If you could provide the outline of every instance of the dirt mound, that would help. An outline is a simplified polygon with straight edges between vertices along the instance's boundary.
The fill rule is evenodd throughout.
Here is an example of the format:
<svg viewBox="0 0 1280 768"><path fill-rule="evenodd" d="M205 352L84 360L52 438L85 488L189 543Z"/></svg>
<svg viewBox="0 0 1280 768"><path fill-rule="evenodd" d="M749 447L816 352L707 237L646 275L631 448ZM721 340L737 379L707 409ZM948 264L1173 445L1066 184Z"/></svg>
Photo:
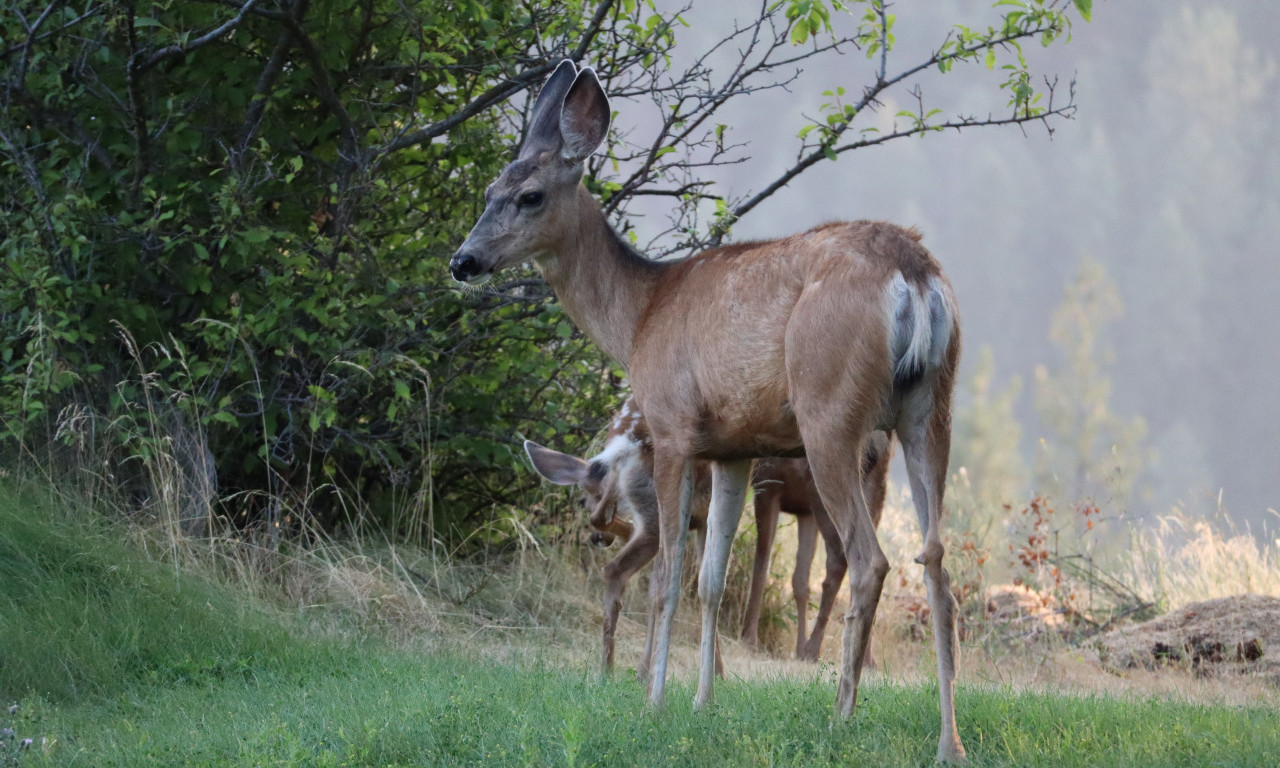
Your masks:
<svg viewBox="0 0 1280 768"><path fill-rule="evenodd" d="M1147 622L1113 631L1100 638L1100 659L1105 666L1114 669L1173 667L1189 669L1199 676L1238 674L1263 676L1280 686L1280 598L1246 594L1191 604Z"/></svg>

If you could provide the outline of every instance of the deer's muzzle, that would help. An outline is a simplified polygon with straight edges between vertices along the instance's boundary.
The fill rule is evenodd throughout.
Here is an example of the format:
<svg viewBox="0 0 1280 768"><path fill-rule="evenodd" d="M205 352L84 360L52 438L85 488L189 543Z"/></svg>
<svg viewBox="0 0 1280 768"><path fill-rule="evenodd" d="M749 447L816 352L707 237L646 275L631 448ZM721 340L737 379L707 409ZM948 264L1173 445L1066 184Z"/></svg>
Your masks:
<svg viewBox="0 0 1280 768"><path fill-rule="evenodd" d="M469 283L483 274L484 270L479 261L472 253L460 249L451 259L449 267L451 275L457 282Z"/></svg>

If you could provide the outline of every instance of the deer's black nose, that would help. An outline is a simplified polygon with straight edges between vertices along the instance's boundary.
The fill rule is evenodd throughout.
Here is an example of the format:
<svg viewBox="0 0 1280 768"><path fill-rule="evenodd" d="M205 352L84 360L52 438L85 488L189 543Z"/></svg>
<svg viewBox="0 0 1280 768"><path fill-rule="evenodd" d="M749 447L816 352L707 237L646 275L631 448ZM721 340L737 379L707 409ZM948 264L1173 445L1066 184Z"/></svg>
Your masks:
<svg viewBox="0 0 1280 768"><path fill-rule="evenodd" d="M460 250L452 258L450 262L450 272L455 281L466 282L478 275L481 271L480 264L473 254Z"/></svg>

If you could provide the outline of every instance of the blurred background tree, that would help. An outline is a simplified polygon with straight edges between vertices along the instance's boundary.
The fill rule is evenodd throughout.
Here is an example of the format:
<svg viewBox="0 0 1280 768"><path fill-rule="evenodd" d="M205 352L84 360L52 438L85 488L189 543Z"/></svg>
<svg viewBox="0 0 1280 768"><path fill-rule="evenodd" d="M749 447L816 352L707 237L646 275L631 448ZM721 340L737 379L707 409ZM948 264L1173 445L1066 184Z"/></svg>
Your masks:
<svg viewBox="0 0 1280 768"><path fill-rule="evenodd" d="M1136 481L1150 457L1144 443L1147 427L1142 417L1125 417L1115 413L1111 406L1112 387L1109 372L1114 363L1114 351L1104 344L1107 328L1122 317L1123 305L1114 282L1109 278L1101 264L1086 258L1074 280L1066 287L1063 300L1052 316L1050 338L1061 358L1051 366L1041 365L1035 371L1034 400L1042 431L1038 449L1035 484L1036 492L1067 501L1090 499L1116 513L1127 512L1134 497Z"/></svg>

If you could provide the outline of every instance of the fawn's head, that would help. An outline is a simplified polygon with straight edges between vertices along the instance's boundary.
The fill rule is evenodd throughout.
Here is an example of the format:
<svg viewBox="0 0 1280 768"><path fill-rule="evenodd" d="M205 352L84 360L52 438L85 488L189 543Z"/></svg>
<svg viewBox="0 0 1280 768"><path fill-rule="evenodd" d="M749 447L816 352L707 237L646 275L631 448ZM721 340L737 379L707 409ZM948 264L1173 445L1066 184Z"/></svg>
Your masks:
<svg viewBox="0 0 1280 768"><path fill-rule="evenodd" d="M582 492L582 501L589 512L589 523L598 533L592 540L606 545L614 538L629 539L638 519L652 516L656 506L652 484L652 470L647 459L652 453L651 439L640 412L629 398L610 424L604 448L595 456L585 459L550 449L531 441L525 441L524 447L535 469L542 477L558 485L576 485Z"/></svg>

